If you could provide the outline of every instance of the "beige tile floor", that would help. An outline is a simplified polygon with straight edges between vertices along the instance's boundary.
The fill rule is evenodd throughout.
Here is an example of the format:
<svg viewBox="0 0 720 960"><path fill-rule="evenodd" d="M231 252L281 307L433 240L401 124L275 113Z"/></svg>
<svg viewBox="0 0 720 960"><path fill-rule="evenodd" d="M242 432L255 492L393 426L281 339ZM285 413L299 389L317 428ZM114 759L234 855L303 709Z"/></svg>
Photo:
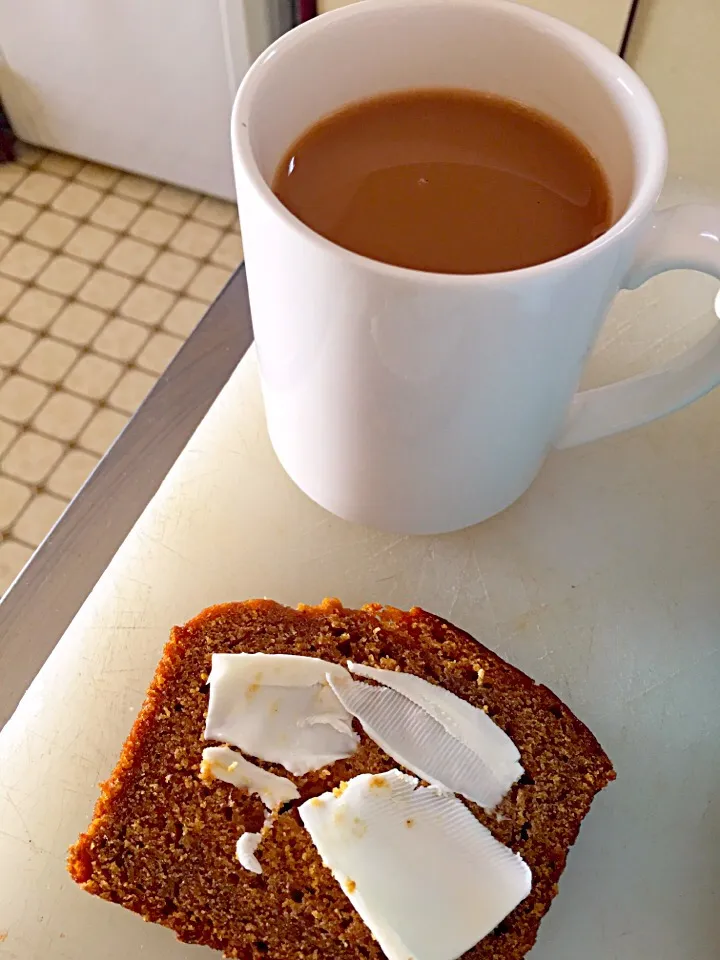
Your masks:
<svg viewBox="0 0 720 960"><path fill-rule="evenodd" d="M242 248L234 205L67 156L21 146L18 162L0 167L0 596L13 580L132 415L241 260Z"/></svg>

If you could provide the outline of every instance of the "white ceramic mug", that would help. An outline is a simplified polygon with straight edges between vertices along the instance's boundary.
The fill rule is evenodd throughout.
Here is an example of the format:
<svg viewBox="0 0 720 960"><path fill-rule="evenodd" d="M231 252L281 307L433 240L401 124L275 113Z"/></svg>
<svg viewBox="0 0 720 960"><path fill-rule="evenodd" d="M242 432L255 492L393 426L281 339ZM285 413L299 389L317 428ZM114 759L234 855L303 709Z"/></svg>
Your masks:
<svg viewBox="0 0 720 960"><path fill-rule="evenodd" d="M720 335L717 330L666 368L595 390L575 393L584 365L614 295L664 270L687 266L720 277L720 208L690 206L655 212L666 168L666 138L658 108L643 83L623 61L580 31L520 5L498 0L368 0L320 17L283 36L260 57L244 79L233 110L232 145L250 297L269 432L275 451L289 475L310 497L340 517L403 533L439 533L474 524L506 508L529 487L549 449L583 443L658 418L698 398L720 381ZM285 151L314 121L350 102L383 92L426 87L468 88L508 96L554 116L585 141L604 167L612 189L615 223L603 236L575 252L537 266L498 274L446 275L395 267L354 254L317 235L282 206L268 186Z"/></svg>

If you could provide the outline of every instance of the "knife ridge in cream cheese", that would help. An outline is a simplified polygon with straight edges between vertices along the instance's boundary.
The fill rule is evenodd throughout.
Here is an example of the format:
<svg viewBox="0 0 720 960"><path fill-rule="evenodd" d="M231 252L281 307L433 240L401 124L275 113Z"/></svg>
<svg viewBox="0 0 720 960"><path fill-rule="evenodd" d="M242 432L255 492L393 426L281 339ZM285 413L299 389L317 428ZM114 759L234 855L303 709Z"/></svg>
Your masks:
<svg viewBox="0 0 720 960"><path fill-rule="evenodd" d="M425 710L446 728L450 734L463 741L482 755L494 768L516 765L520 759L519 751L510 737L482 710L475 707L439 684L434 684L413 674L376 668L348 661L348 668L351 673L367 679L372 679L402 694ZM519 766L514 771L519 779L523 770Z"/></svg>
<svg viewBox="0 0 720 960"><path fill-rule="evenodd" d="M370 737L399 763L425 780L462 795L488 809L496 807L523 773L517 749L511 739L483 712L445 689L413 675L350 664L348 668L355 673L377 681L383 686L376 686L350 679L348 675L328 675L328 682L346 709L356 717Z"/></svg>

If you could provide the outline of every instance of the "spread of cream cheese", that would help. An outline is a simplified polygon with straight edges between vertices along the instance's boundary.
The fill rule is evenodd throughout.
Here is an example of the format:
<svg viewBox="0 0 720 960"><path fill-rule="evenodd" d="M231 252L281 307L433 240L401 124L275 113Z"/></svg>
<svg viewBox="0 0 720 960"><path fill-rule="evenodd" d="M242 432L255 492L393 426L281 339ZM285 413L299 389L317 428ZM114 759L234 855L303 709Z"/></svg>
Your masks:
<svg viewBox="0 0 720 960"><path fill-rule="evenodd" d="M344 707L357 718L368 735L400 764L427 781L444 787L491 810L499 804L511 787L523 774L518 751L511 739L485 713L442 687L414 675L348 663L351 673L376 681L380 686L354 681L346 674L328 674L328 681Z"/></svg>
<svg viewBox="0 0 720 960"><path fill-rule="evenodd" d="M348 668L310 656L213 653L205 738L227 743L258 759L281 765L297 777L352 755L360 741L352 726L353 718L396 761L432 785L424 788L416 778L394 769L380 775L361 774L335 790L304 802L298 812L320 855L390 960L455 960L493 930L531 892L531 872L522 859L496 840L454 794L459 794L491 810L523 773L518 748L487 714L442 687L413 675L348 662ZM263 873L255 853L281 805L301 797L294 783L254 764L228 745L204 749L201 775L216 777L259 796L270 813L261 833L244 832L236 843L236 856L246 870Z"/></svg>
<svg viewBox="0 0 720 960"><path fill-rule="evenodd" d="M268 810L273 810L292 800L299 799L300 795L294 783L290 780L267 771L249 761L239 753L226 746L206 747L202 752L201 778L205 779L213 777L258 795Z"/></svg>
<svg viewBox="0 0 720 960"><path fill-rule="evenodd" d="M352 755L357 747L358 738L352 728L352 718L330 688L327 675L337 678L349 676L343 667L315 658L287 655L241 654L213 654L211 672L208 680L210 691L205 738L230 743L250 755L269 762L279 763L294 775L301 775Z"/></svg>
<svg viewBox="0 0 720 960"><path fill-rule="evenodd" d="M531 891L531 873L524 861L492 836L456 797L436 787L421 787L418 780L394 769L380 775L363 774L352 779L346 786L302 803L298 812L321 857L390 960L455 960L490 933Z"/></svg>
<svg viewBox="0 0 720 960"><path fill-rule="evenodd" d="M236 844L236 856L241 865L249 871L258 874L262 874L262 867L255 855L255 853L262 839L262 833L246 832L241 835Z"/></svg>

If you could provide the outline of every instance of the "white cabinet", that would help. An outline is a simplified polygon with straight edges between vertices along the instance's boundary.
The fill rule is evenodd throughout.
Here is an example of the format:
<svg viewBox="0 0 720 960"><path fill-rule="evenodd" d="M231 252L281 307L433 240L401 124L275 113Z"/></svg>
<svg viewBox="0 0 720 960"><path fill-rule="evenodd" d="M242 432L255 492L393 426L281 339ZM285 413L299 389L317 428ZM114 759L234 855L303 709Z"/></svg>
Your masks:
<svg viewBox="0 0 720 960"><path fill-rule="evenodd" d="M633 0L518 0L523 4L566 21L599 40L616 52L619 51L629 17Z"/></svg>
<svg viewBox="0 0 720 960"><path fill-rule="evenodd" d="M526 5L564 20L576 26L595 37L615 51L619 50L631 8L632 0L518 0ZM318 0L318 12L325 12L347 5L358 0Z"/></svg>
<svg viewBox="0 0 720 960"><path fill-rule="evenodd" d="M720 0L640 0L637 13L630 35L626 58L648 85L657 101L666 123L669 140L670 173L713 187L720 187L720 60L718 42L720 35Z"/></svg>
<svg viewBox="0 0 720 960"><path fill-rule="evenodd" d="M318 0L317 5L318 13L324 13L351 4L357 0Z"/></svg>
<svg viewBox="0 0 720 960"><path fill-rule="evenodd" d="M0 95L17 134L26 141L227 198L234 197L229 135L229 117L235 90L252 60L282 28L278 14L288 4L274 0L0 0L0 41L3 63L0 79Z"/></svg>

